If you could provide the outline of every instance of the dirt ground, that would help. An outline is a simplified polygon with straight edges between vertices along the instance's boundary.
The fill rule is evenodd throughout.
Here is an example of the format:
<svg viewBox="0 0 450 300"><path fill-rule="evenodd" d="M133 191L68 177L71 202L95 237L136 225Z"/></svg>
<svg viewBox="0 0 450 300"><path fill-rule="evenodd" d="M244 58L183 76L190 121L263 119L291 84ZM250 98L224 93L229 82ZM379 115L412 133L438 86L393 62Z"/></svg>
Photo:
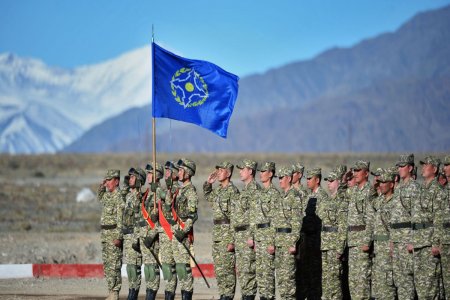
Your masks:
<svg viewBox="0 0 450 300"><path fill-rule="evenodd" d="M29 264L50 263L54 264L93 263L101 263L101 253L99 235L99 222L101 207L95 197L96 188L101 181L107 169L113 168L121 170L123 176L131 166L144 166L150 159L150 154L67 154L26 156L1 154L0 162L0 264ZM193 181L199 195L199 218L195 227L195 255L199 263L211 263L211 228L212 220L209 206L203 199L202 184L217 163L226 160L236 163L247 157L260 161L274 161L278 164L286 164L301 161L308 167L321 166L324 174L337 164L351 164L359 158L370 160L372 168L391 166L396 160L399 154L206 154L199 154L187 156L197 162L197 173ZM107 294L104 279L40 279L16 279L0 280L0 299L102 299ZM208 290L200 278L196 280L194 299L218 299L215 280L211 279L212 288ZM178 154L160 154L157 160L161 162L183 156ZM78 202L77 198L83 190L91 193L91 197ZM240 188L239 173L235 170L232 180ZM127 288L125 279L120 299L126 299ZM417 161L428 154L416 156ZM160 291L157 298L161 299L163 295Z"/></svg>

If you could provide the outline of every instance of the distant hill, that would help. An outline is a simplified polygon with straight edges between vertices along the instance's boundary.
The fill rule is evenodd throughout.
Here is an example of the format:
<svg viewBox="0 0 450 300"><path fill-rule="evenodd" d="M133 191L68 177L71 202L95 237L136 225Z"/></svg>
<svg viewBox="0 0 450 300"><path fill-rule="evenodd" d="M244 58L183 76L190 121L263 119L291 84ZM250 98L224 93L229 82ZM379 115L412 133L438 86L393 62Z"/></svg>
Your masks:
<svg viewBox="0 0 450 300"><path fill-rule="evenodd" d="M419 14L392 33L387 33L361 42L353 47L344 49L331 49L310 60L293 63L258 75L249 76L241 79L238 99L228 132L229 138L224 140L196 126L173 121L174 128L168 132L167 119L156 123L163 123L163 130L158 130L157 149L161 151L187 152L200 151L265 151L302 152L323 151L450 151L450 35L450 6L440 9ZM130 110L91 129L65 150L73 152L129 151L150 151L150 107L146 107ZM144 132L137 128L145 128Z"/></svg>

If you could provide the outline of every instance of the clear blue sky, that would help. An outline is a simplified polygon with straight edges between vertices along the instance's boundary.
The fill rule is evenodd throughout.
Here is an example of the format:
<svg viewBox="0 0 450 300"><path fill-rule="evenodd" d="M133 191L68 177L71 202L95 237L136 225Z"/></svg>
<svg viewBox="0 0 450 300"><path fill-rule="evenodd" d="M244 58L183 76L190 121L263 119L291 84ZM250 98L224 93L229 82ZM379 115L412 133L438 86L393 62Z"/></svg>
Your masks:
<svg viewBox="0 0 450 300"><path fill-rule="evenodd" d="M262 72L291 62L310 58L333 46L348 47L366 38L372 37L384 32L396 30L401 24L419 12L450 5L450 0L294 0L290 1L260 0L256 1L244 0L193 0L189 1L145 0L118 1L110 0L0 0L0 53L11 52L21 56L37 58L50 65L70 68L88 64L98 63L150 43L153 23L155 27L155 41L179 54L189 58L209 60L240 76Z"/></svg>

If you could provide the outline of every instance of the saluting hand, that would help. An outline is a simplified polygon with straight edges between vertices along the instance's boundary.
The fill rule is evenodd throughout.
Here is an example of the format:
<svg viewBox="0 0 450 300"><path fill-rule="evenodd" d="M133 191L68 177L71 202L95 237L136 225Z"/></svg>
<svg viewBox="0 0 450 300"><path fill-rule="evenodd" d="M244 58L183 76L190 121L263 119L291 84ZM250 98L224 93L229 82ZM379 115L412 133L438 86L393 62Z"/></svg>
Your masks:
<svg viewBox="0 0 450 300"><path fill-rule="evenodd" d="M213 184L216 181L217 177L217 170L215 170L215 171L211 173L208 177L207 181L209 184Z"/></svg>

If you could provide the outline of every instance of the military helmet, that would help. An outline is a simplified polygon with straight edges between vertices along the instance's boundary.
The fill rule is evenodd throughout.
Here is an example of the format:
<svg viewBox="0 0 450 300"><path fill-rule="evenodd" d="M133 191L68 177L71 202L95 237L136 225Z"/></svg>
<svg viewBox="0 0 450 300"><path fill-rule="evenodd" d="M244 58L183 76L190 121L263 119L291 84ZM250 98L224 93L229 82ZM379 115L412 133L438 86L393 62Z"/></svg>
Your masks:
<svg viewBox="0 0 450 300"><path fill-rule="evenodd" d="M178 160L177 165L178 168L183 168L190 176L194 176L196 171L196 164L192 161L188 159L184 158L180 158L182 159Z"/></svg>
<svg viewBox="0 0 450 300"><path fill-rule="evenodd" d="M156 177L160 179L163 178L164 174L164 170L162 166L158 163L156 163ZM148 173L152 173L153 171L153 164L149 163L150 164L147 164L145 169L147 172Z"/></svg>
<svg viewBox="0 0 450 300"><path fill-rule="evenodd" d="M144 184L146 179L146 175L145 171L141 168L135 168L131 167L128 173L130 176L133 175L135 176L137 181L139 181L140 185L142 185Z"/></svg>

